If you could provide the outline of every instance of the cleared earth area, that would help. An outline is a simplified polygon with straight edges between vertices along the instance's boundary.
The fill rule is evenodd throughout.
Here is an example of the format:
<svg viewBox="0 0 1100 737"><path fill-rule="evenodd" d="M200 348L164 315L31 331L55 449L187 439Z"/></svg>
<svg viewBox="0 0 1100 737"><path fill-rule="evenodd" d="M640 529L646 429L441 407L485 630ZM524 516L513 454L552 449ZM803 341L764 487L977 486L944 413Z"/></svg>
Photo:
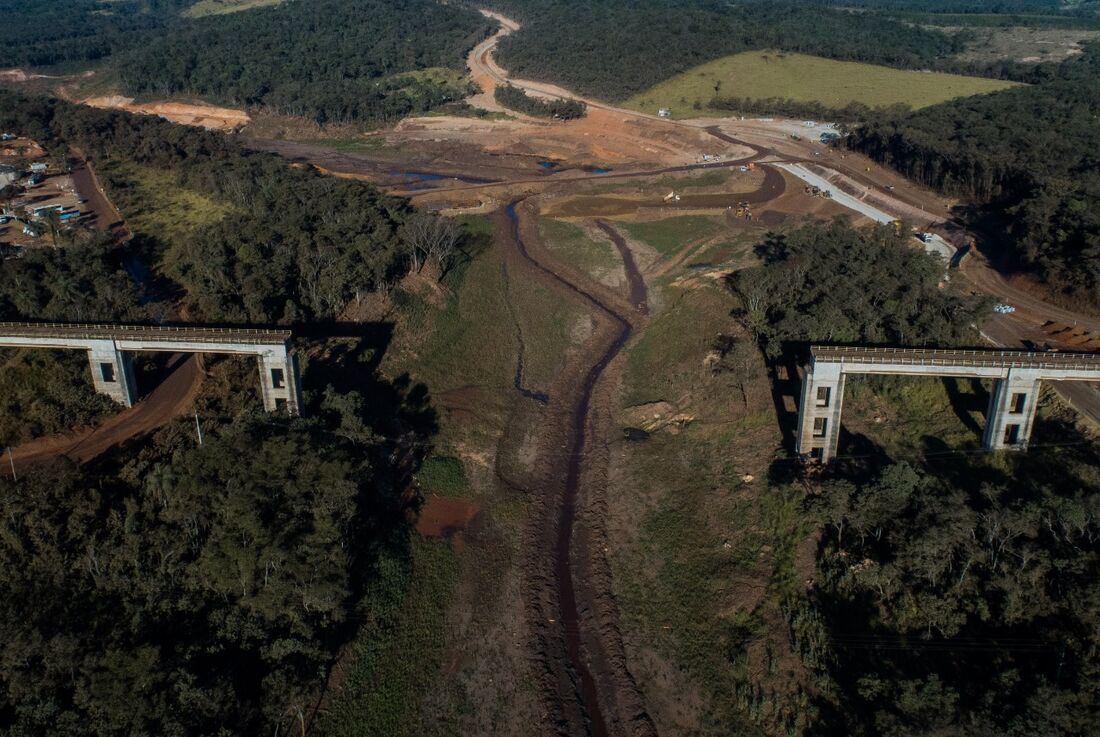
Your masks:
<svg viewBox="0 0 1100 737"><path fill-rule="evenodd" d="M193 5L187 8L182 15L192 18L238 12L255 8L276 5L283 0L200 0Z"/></svg>
<svg viewBox="0 0 1100 737"><path fill-rule="evenodd" d="M623 106L652 114L659 108L670 108L674 117L696 117L700 111L713 111L711 104L714 98L787 99L803 102L815 102L836 108L855 102L875 108L904 103L916 109L959 97L998 91L1015 85L1011 82L958 75L895 69L876 65L838 61L807 55L770 51L750 51L718 59L671 78L628 100Z"/></svg>

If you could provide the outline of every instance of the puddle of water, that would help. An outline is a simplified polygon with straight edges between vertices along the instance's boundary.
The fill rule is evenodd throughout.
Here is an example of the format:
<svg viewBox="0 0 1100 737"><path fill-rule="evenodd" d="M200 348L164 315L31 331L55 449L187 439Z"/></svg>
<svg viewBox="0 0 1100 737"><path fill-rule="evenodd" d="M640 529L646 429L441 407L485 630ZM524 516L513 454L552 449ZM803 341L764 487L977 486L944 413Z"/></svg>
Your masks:
<svg viewBox="0 0 1100 737"><path fill-rule="evenodd" d="M686 265L686 269L697 270L701 270L711 268L713 267L713 264L708 262L699 262Z"/></svg>
<svg viewBox="0 0 1100 737"><path fill-rule="evenodd" d="M623 429L624 439L631 442L640 442L648 440L651 434L641 428L627 427Z"/></svg>
<svg viewBox="0 0 1100 737"><path fill-rule="evenodd" d="M609 168L590 166L585 166L581 169L587 173L600 174L610 173L613 170Z"/></svg>
<svg viewBox="0 0 1100 737"><path fill-rule="evenodd" d="M538 165L543 168L549 170L556 168L558 165L558 163L553 161L546 160L544 161L537 161Z"/></svg>
<svg viewBox="0 0 1100 737"><path fill-rule="evenodd" d="M428 172L424 172L403 170L393 170L386 173L391 176L406 178L422 182L439 181L446 179L445 176Z"/></svg>
<svg viewBox="0 0 1100 737"><path fill-rule="evenodd" d="M415 170L391 170L386 172L388 176L397 177L422 183L435 183L452 180L468 184L490 184L499 180L468 176L461 176L440 174L432 172ZM412 185L406 189L425 189L430 188L432 184Z"/></svg>

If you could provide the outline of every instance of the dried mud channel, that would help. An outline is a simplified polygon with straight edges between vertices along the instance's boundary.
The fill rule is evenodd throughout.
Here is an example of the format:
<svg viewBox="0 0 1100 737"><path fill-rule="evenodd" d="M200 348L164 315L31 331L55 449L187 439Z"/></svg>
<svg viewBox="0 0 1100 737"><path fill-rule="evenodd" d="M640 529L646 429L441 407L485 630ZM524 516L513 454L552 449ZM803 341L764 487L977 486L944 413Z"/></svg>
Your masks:
<svg viewBox="0 0 1100 737"><path fill-rule="evenodd" d="M598 224L620 250L630 287L630 301L556 262L526 237L519 200L507 206L498 224L507 244L536 276L587 304L598 324L588 350L580 352L555 383L539 435L543 440L538 474L531 490L534 511L529 530L525 564L526 604L536 658L540 666L545 703L553 729L558 735L600 737L656 737L656 732L644 708L643 701L628 670L610 591L610 574L601 544L602 522L580 505L602 496L603 488L585 486L602 474L587 467L606 459L598 447L610 431L600 419L607 411L594 412L593 398L602 377L647 313L645 284L621 236L607 223ZM582 527L578 529L578 518L587 514Z"/></svg>

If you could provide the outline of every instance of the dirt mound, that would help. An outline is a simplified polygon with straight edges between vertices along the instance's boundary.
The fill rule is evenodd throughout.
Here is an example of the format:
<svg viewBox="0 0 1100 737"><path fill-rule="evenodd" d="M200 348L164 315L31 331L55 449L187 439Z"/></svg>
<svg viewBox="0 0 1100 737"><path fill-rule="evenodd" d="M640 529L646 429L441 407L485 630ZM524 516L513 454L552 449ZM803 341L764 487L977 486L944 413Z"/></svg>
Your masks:
<svg viewBox="0 0 1100 737"><path fill-rule="evenodd" d="M622 414L622 420L627 426L637 428L649 433L665 428L675 431L694 420L694 416L680 412L676 406L666 401L659 401L626 408Z"/></svg>

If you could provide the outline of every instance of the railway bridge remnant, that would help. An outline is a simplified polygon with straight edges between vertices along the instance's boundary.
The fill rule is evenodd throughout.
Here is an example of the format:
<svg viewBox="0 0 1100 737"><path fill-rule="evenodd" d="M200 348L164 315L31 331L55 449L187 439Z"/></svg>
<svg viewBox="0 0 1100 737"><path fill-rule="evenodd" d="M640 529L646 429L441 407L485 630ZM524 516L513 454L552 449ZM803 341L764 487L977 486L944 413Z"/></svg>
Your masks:
<svg viewBox="0 0 1100 737"><path fill-rule="evenodd" d="M800 456L826 463L837 455L845 377L856 374L970 377L993 380L983 437L983 447L990 450L1026 450L1033 425L1041 382L1045 380L1100 381L1100 354L1061 353L1003 350L933 349L839 346L811 346L811 361L805 368L799 407L797 451Z"/></svg>
<svg viewBox="0 0 1100 737"><path fill-rule="evenodd" d="M154 326L0 322L0 347L74 349L87 351L95 390L130 408L136 399L136 390L130 353L138 352L221 353L254 355L258 358L263 403L266 410L299 414L301 410L301 386L296 357L290 347L291 332L287 330L252 328L239 329L196 326Z"/></svg>

